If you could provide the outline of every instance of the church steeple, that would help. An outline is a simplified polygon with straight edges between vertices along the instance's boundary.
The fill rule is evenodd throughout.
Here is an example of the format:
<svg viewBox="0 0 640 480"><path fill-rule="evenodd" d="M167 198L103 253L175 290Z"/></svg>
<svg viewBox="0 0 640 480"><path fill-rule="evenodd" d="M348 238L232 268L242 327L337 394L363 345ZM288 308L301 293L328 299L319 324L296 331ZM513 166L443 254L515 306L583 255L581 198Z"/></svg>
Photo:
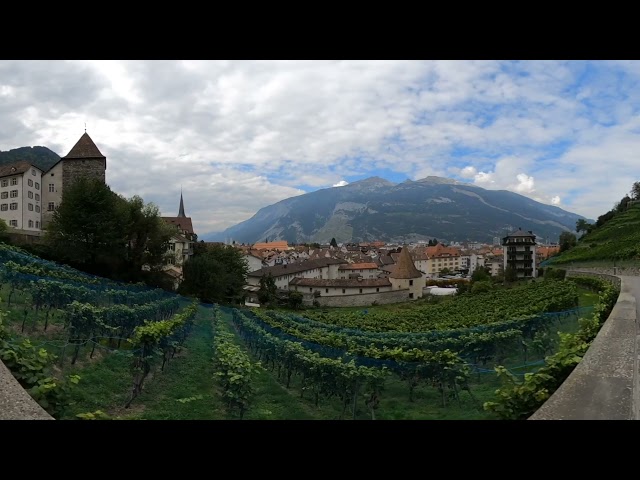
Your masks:
<svg viewBox="0 0 640 480"><path fill-rule="evenodd" d="M181 193L179 211L177 217L186 217L184 209L184 206L182 192Z"/></svg>

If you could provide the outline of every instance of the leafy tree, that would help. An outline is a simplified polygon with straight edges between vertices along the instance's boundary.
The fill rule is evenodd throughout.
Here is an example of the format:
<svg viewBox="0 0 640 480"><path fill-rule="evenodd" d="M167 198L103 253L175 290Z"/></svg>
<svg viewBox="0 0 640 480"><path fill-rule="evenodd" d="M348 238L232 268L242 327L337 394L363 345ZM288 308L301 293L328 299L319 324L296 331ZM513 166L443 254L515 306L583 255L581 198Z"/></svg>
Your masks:
<svg viewBox="0 0 640 480"><path fill-rule="evenodd" d="M8 225L6 223L3 219L0 219L0 241L4 241L6 242L8 238L7 233L8 229Z"/></svg>
<svg viewBox="0 0 640 480"><path fill-rule="evenodd" d="M450 275L452 273L450 269L448 267L444 267L440 272L441 277L442 276L446 275Z"/></svg>
<svg viewBox="0 0 640 480"><path fill-rule="evenodd" d="M476 268L471 276L471 282L490 281L491 279L491 274L488 268L480 266Z"/></svg>
<svg viewBox="0 0 640 480"><path fill-rule="evenodd" d="M635 200L636 200L640 199L640 181L637 181L633 183L631 191L631 197Z"/></svg>
<svg viewBox="0 0 640 480"><path fill-rule="evenodd" d="M480 281L474 282L471 288L471 293L475 294L480 293L484 293L492 290L493 289L493 285L491 281L487 280L484 280Z"/></svg>
<svg viewBox="0 0 640 480"><path fill-rule="evenodd" d="M338 246L338 245L335 238L332 238L330 244L332 247L337 248Z"/></svg>
<svg viewBox="0 0 640 480"><path fill-rule="evenodd" d="M435 237L434 239L428 241L428 246L434 246L438 245L438 241Z"/></svg>
<svg viewBox="0 0 640 480"><path fill-rule="evenodd" d="M260 304L265 305L270 305L276 300L277 288L273 277L270 272L267 276L263 274L259 282L260 288L257 294Z"/></svg>
<svg viewBox="0 0 640 480"><path fill-rule="evenodd" d="M302 305L303 301L303 295L301 292L295 291L289 291L288 294L288 306L293 309L295 310L299 309Z"/></svg>
<svg viewBox="0 0 640 480"><path fill-rule="evenodd" d="M577 241L576 237L573 233L564 231L560 234L559 238L560 252L563 252L571 248L576 245Z"/></svg>
<svg viewBox="0 0 640 480"><path fill-rule="evenodd" d="M126 230L127 222L123 222L123 199L116 194L103 182L98 179L90 179L82 177L65 190L63 200L55 211L51 222L47 228L45 239L56 258L89 272L109 275L112 262L121 262L126 255Z"/></svg>
<svg viewBox="0 0 640 480"><path fill-rule="evenodd" d="M227 245L211 245L207 251L191 258L183 267L183 280L178 290L179 294L195 296L204 302L211 303L234 304L240 303L244 296L244 288L248 267L240 249Z"/></svg>
<svg viewBox="0 0 640 480"><path fill-rule="evenodd" d="M589 233L593 227L593 224L588 223L585 219L579 219L576 223L576 231L579 232L583 231L587 233Z"/></svg>
<svg viewBox="0 0 640 480"><path fill-rule="evenodd" d="M108 185L97 179L80 178L65 191L62 201L54 213L45 235L45 241L51 257L86 271L118 280L133 281L150 280L153 275L159 278L173 229L161 219L158 207L151 203L145 204L141 197L135 196L129 200L113 192Z"/></svg>
<svg viewBox="0 0 640 480"><path fill-rule="evenodd" d="M513 282L517 280L517 272L513 266L508 264L504 271L504 280L509 283Z"/></svg>
<svg viewBox="0 0 640 480"><path fill-rule="evenodd" d="M158 207L152 203L145 204L142 198L135 195L132 199L121 202L119 206L125 227L127 239L126 249L127 269L129 273L130 280L137 280L138 273L142 271L144 266L148 267L151 272L160 272L165 262L168 252L169 240L175 232L175 228L162 220Z"/></svg>

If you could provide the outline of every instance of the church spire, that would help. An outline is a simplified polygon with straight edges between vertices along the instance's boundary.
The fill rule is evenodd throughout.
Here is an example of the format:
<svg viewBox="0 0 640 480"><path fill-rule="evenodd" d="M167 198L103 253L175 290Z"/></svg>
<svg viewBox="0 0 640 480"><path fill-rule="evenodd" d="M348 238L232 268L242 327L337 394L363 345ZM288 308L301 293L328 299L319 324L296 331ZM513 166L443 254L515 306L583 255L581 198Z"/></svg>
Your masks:
<svg viewBox="0 0 640 480"><path fill-rule="evenodd" d="M180 203L178 217L186 217L184 209L184 205L183 201L182 190L181 192Z"/></svg>

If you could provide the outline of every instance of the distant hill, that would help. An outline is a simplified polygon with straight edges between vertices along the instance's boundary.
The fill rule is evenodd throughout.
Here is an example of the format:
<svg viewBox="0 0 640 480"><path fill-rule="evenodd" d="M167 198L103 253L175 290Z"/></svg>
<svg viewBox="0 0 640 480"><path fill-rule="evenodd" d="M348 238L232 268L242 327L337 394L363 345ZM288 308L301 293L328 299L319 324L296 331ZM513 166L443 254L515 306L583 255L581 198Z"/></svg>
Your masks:
<svg viewBox="0 0 640 480"><path fill-rule="evenodd" d="M379 177L373 177L341 187L328 188L287 199L261 209L251 218L217 234L205 235L207 240L222 241L232 239L237 242L252 243L258 241L286 240L291 243L319 242L328 243L333 237L339 242L376 240L396 242L436 239L446 242L470 240L492 242L494 237L501 237L520 227L525 230L532 230L539 238L557 240L562 231L575 231L576 221L584 217L553 206L543 204L513 192L488 190L473 185L439 177L432 177L395 184Z"/></svg>
<svg viewBox="0 0 640 480"><path fill-rule="evenodd" d="M576 246L551 259L548 264L555 265L560 265L572 262L584 262L640 259L640 204L636 204L617 214L601 226L594 229L580 238Z"/></svg>
<svg viewBox="0 0 640 480"><path fill-rule="evenodd" d="M0 165L4 165L23 160L30 162L41 170L46 171L54 165L60 159L59 155L47 148L42 146L36 146L34 147L22 147L6 151L0 151Z"/></svg>

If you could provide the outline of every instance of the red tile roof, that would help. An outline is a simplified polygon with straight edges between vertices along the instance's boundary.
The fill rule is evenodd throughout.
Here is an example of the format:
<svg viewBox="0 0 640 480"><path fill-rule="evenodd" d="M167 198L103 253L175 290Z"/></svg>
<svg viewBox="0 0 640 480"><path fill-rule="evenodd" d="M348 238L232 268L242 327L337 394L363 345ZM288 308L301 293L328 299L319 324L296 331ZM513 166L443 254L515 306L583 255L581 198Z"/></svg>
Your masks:
<svg viewBox="0 0 640 480"><path fill-rule="evenodd" d="M29 162L25 161L19 161L9 164L0 166L0 178L15 175L22 174L30 169L32 166ZM38 167L33 167L34 168Z"/></svg>
<svg viewBox="0 0 640 480"><path fill-rule="evenodd" d="M161 217L164 221L170 224L177 226L181 232L185 231L189 234L194 234L191 218L189 217Z"/></svg>
<svg viewBox="0 0 640 480"><path fill-rule="evenodd" d="M391 282L387 278L379 279L364 279L360 280L356 279L320 279L298 278L294 278L289 283L289 285L297 286L316 287L341 287L345 288L350 287L380 287L391 286Z"/></svg>

